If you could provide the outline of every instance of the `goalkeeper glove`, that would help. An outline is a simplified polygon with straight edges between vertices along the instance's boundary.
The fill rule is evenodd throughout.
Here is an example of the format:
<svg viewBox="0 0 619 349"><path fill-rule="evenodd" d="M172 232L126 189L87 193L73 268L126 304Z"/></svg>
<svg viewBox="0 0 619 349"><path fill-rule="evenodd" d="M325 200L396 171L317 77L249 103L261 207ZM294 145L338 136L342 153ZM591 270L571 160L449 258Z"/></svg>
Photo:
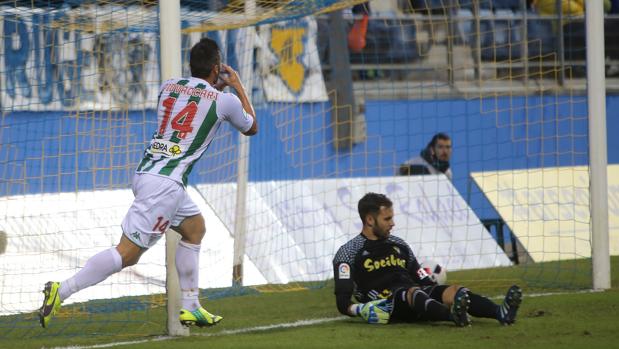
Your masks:
<svg viewBox="0 0 619 349"><path fill-rule="evenodd" d="M361 317L367 322L371 324L388 324L392 307L392 302L386 299L380 299L361 304L356 304L355 311L356 315Z"/></svg>

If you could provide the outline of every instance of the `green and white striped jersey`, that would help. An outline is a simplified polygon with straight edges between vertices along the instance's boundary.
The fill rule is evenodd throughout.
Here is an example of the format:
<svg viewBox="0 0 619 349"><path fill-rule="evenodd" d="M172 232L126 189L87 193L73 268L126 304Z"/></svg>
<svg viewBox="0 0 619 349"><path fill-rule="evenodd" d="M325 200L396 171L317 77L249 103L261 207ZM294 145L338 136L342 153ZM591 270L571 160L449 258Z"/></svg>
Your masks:
<svg viewBox="0 0 619 349"><path fill-rule="evenodd" d="M138 173L146 173L168 177L186 186L188 176L194 164L206 150L213 139L221 123L225 121L230 122L239 132L247 132L253 124L253 118L245 112L239 99L234 94L217 91L207 81L194 77L189 78L171 79L163 83L160 89L158 104L158 129L153 136L136 171Z"/></svg>

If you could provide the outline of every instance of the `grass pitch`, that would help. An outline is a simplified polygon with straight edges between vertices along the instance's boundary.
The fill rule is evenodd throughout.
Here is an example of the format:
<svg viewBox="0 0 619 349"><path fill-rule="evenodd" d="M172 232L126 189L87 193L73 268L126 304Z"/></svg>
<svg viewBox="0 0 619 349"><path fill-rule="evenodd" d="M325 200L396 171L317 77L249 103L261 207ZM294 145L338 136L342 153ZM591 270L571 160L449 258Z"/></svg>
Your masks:
<svg viewBox="0 0 619 349"><path fill-rule="evenodd" d="M223 323L212 328L192 329L192 336L184 338L161 338L165 333L165 314L163 306L140 309L141 302L131 299L91 302L66 308L64 317L54 319L49 329L39 329L34 313L1 318L0 348L86 347L127 342L117 348L193 348L197 347L222 348L362 348L369 347L402 348L520 348L617 348L619 336L619 258L612 257L613 289L605 292L578 291L579 284L590 279L590 274L579 272L565 272L559 277L553 271L570 266L568 270L587 270L590 262L584 260L571 262L547 263L543 269L522 266L481 271L453 272L449 274L450 283L460 283L468 286L475 292L493 297L496 302L500 302L504 291L513 282L522 284L525 297L515 326L502 327L493 319L474 319L471 328L458 328L450 323L395 324L384 326L364 324L359 318L340 317L336 310L332 282L320 288L288 292L270 292L244 291L242 295L203 300L203 304L210 311L224 316ZM119 311L100 313L95 309L117 307ZM316 324L310 324L299 321L317 319ZM552 295L536 295L536 293L560 292Z"/></svg>

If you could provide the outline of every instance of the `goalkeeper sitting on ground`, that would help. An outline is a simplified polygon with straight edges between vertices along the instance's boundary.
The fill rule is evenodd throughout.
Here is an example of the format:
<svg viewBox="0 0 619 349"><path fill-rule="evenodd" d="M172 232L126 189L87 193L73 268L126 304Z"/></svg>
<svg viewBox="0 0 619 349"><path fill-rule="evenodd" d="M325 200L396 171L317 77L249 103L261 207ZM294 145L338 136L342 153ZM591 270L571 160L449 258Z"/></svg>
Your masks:
<svg viewBox="0 0 619 349"><path fill-rule="evenodd" d="M452 321L458 326L470 326L470 315L478 317L494 318L504 325L513 325L522 297L521 289L515 285L510 287L501 306L486 298L471 292L466 288L456 285L436 285L420 266L408 244L400 238L389 235L394 225L392 202L384 194L368 193L358 202L358 210L364 226L360 234L340 247L334 259L335 292L338 310L343 314L350 316L359 316L369 323L384 324L397 321L410 322L421 320L432 321ZM360 303L354 305L351 300L352 293Z"/></svg>

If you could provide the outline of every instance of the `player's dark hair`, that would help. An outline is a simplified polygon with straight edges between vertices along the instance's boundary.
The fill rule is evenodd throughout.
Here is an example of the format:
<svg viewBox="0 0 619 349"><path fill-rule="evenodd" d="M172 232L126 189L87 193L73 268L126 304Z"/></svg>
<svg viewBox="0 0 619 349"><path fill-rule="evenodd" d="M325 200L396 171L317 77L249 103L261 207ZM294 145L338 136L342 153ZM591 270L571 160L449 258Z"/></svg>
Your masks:
<svg viewBox="0 0 619 349"><path fill-rule="evenodd" d="M392 202L386 195L377 193L369 192L360 199L358 203L358 211L363 224L365 224L365 218L368 214L372 214L377 215L379 212L381 207L385 207L388 208L392 207Z"/></svg>
<svg viewBox="0 0 619 349"><path fill-rule="evenodd" d="M209 38L203 38L192 47L190 54L190 64L191 74L193 77L204 78L208 77L215 66L221 64L220 50L216 42Z"/></svg>
<svg viewBox="0 0 619 349"><path fill-rule="evenodd" d="M428 147L435 147L435 146L439 139L441 140L445 140L446 141L452 139L446 133L440 132L436 134L435 134L428 145Z"/></svg>

